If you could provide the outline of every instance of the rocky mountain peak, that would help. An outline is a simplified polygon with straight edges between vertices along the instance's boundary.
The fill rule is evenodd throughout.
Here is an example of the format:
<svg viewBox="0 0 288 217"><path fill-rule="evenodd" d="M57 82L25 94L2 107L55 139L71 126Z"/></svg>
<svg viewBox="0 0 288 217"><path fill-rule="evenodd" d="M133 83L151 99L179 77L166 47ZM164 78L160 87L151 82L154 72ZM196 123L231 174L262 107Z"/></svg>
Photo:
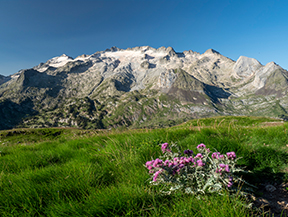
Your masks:
<svg viewBox="0 0 288 217"><path fill-rule="evenodd" d="M110 52L108 51L114 52L123 50L115 46L112 46L109 50L109 48L104 51L106 51Z"/></svg>
<svg viewBox="0 0 288 217"><path fill-rule="evenodd" d="M274 66L280 67L278 64L272 61L268 63L264 66L267 67L272 67L270 66L276 67Z"/></svg>
<svg viewBox="0 0 288 217"><path fill-rule="evenodd" d="M150 51L155 51L156 49L152 47L148 46L143 46L141 47L143 52Z"/></svg>
<svg viewBox="0 0 288 217"><path fill-rule="evenodd" d="M76 59L89 57L89 55L83 54L75 58Z"/></svg>
<svg viewBox="0 0 288 217"><path fill-rule="evenodd" d="M219 52L213 49L208 49L207 52L206 50L204 54L213 54L211 55L217 54L221 54Z"/></svg>
<svg viewBox="0 0 288 217"><path fill-rule="evenodd" d="M260 62L253 58L246 57L244 56L240 56L236 62L233 68L234 75L237 77L244 78L248 77L254 74L258 68L262 66Z"/></svg>
<svg viewBox="0 0 288 217"><path fill-rule="evenodd" d="M47 61L44 65L48 66L49 68L49 66L56 67L60 67L64 65L68 62L71 61L73 61L73 58L65 54L60 55L62 56L55 57Z"/></svg>
<svg viewBox="0 0 288 217"><path fill-rule="evenodd" d="M73 58L66 55L66 54L63 54L59 57L62 57Z"/></svg>
<svg viewBox="0 0 288 217"><path fill-rule="evenodd" d="M264 66L255 59L241 56L236 62L211 49L202 54L189 50L179 54L171 47L160 47L156 49L149 46L141 46L132 48L122 49L115 47L89 55L84 54L74 59L65 54L55 57L28 70L22 70L8 77L0 76L0 129L15 127L18 123L9 124L6 113L1 111L11 110L11 117L18 116L20 120L32 111L38 117L25 120L22 125L35 127L58 126L104 127L129 126L147 126L149 119L158 120L158 114L168 118L190 118L232 114L239 115L248 114L274 116L288 114L288 72L273 62L268 63ZM44 117L49 110L48 118ZM24 104L20 102L28 102Z"/></svg>
<svg viewBox="0 0 288 217"><path fill-rule="evenodd" d="M171 47L167 47L166 51L168 54L168 55L172 56L176 56L176 54L175 50Z"/></svg>
<svg viewBox="0 0 288 217"><path fill-rule="evenodd" d="M199 55L200 55L200 53L190 50L186 51L183 51L183 53L185 56L188 55L196 55L194 54Z"/></svg>

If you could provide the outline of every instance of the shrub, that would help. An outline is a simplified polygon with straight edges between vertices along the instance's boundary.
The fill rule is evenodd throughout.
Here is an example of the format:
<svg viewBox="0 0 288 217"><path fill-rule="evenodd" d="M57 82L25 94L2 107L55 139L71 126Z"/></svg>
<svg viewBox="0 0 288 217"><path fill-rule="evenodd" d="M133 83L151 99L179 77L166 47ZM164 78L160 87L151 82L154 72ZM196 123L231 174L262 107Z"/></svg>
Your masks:
<svg viewBox="0 0 288 217"><path fill-rule="evenodd" d="M168 143L165 143L160 146L164 155L154 160L146 162L145 166L148 168L150 174L152 175L150 183L154 185L163 184L164 188L161 193L166 194L170 194L175 191L180 191L189 194L193 194L195 195L215 192L221 194L225 190L237 192L240 188L238 183L243 182L247 183L235 174L241 172L245 172L242 168L238 168L236 165L237 160L235 152L229 152L225 154L218 152L211 153L209 149L203 143L197 146L198 153L196 154L190 149L181 152L176 144L169 145ZM174 152L175 148L178 152Z"/></svg>

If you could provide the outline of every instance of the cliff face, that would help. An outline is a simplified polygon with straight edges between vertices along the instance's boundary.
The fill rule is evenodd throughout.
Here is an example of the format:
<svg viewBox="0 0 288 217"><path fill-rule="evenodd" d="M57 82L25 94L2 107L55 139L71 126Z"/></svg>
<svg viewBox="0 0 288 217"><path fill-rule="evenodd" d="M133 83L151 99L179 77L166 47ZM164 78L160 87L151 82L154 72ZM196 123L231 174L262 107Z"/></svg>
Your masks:
<svg viewBox="0 0 288 217"><path fill-rule="evenodd" d="M162 47L157 49L147 46L124 49L113 48L90 55L82 55L74 59L66 55L55 57L30 69L22 70L15 74L7 77L0 76L0 129L20 127L74 126L88 128L106 128L122 126L141 127L155 127L172 125L191 118L219 115L261 115L286 118L288 105L287 93L288 85L288 72L272 62L264 66L255 59L241 56L236 62L211 49L202 54L190 50L182 53L177 53L170 47Z"/></svg>

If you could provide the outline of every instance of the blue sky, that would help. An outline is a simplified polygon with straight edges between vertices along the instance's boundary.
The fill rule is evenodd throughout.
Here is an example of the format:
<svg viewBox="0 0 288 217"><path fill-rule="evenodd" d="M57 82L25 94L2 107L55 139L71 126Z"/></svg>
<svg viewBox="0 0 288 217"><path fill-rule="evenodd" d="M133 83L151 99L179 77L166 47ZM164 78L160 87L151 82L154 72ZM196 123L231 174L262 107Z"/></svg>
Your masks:
<svg viewBox="0 0 288 217"><path fill-rule="evenodd" d="M0 74L7 75L15 73L21 69L30 68L53 57L62 55L64 53L74 58L82 54L92 54L98 51L114 46L125 49L131 47L148 45L157 48L163 46L172 46L177 53L186 50L191 50L202 53L211 48L236 61L241 55L255 58L263 64L273 61L288 70L288 0L186 0L133 0L106 0L102 1L94 0L56 0L0 0Z"/></svg>

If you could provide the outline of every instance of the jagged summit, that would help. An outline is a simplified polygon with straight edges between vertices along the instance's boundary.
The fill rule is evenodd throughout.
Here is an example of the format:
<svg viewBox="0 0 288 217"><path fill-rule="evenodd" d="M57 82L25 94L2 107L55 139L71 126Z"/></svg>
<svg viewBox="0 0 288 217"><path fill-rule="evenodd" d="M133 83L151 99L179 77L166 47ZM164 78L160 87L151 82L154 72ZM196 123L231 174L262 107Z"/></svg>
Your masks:
<svg viewBox="0 0 288 217"><path fill-rule="evenodd" d="M63 54L59 57L65 57L72 58L72 59L74 58L67 56L69 55Z"/></svg>
<svg viewBox="0 0 288 217"><path fill-rule="evenodd" d="M210 85L214 85L225 88L233 87L245 83L247 79L253 78L250 76L256 76L253 84L254 89L263 86L263 75L269 74L271 70L276 70L278 66L272 63L267 64L263 67L260 62L253 58L240 56L236 62L222 55L217 51L209 48L205 53L200 54L191 50L185 51L178 53L171 47L163 47L155 48L148 46L142 46L124 49L118 48L114 46L104 51L98 51L91 55L81 55L74 59L64 54L58 57L54 57L46 62L32 68L40 72L45 72L55 74L55 72L61 71L61 67L67 66L65 70L66 72L73 68L78 67L82 64L86 64L88 66L82 67L84 71L90 68L94 70L101 66L99 70L104 79L124 69L133 74L137 73L136 80L132 82L134 87L131 90L146 88L143 82L146 79L150 79L154 76L159 76L163 71L180 68L186 71L201 81ZM77 63L81 61L84 63Z"/></svg>
<svg viewBox="0 0 288 217"><path fill-rule="evenodd" d="M260 68L262 66L260 62L253 58L246 57L244 56L240 56L233 67L233 71L235 74L233 75L243 78L248 77L252 75L256 72L256 70Z"/></svg>
<svg viewBox="0 0 288 217"><path fill-rule="evenodd" d="M221 54L219 52L213 49L208 49L207 52L206 50L204 54Z"/></svg>
<svg viewBox="0 0 288 217"><path fill-rule="evenodd" d="M248 62L251 64L262 65L259 61L254 58L252 58L244 56L240 56L237 61Z"/></svg>
<svg viewBox="0 0 288 217"><path fill-rule="evenodd" d="M75 58L76 59L86 58L90 56L89 55L83 54Z"/></svg>
<svg viewBox="0 0 288 217"><path fill-rule="evenodd" d="M114 51L119 51L123 50L115 46L111 47L109 50L109 48L104 51L116 52Z"/></svg>
<svg viewBox="0 0 288 217"><path fill-rule="evenodd" d="M41 127L52 126L75 126L89 128L99 128L116 127L121 125L138 127L156 123L162 126L166 119L178 121L191 118L230 114L241 115L264 115L275 117L288 115L288 72L273 62L263 65L255 59L243 56L234 61L211 49L202 54L190 50L177 53L172 47L164 47L154 48L147 45L124 49L114 47L88 55L83 54L74 59L65 54L53 58L30 69L21 70L13 75L6 77L0 76L0 129L5 129L17 126ZM5 110L11 111L11 115L1 112ZM24 121L23 117L30 117Z"/></svg>
<svg viewBox="0 0 288 217"><path fill-rule="evenodd" d="M268 63L264 66L272 66L270 65L275 66L280 66L278 64L273 61L272 61Z"/></svg>
<svg viewBox="0 0 288 217"><path fill-rule="evenodd" d="M55 57L47 61L46 64L51 64L49 65L54 64L61 64L61 63L73 60L73 58L69 56L65 55L67 54L62 54L61 56L57 57Z"/></svg>

